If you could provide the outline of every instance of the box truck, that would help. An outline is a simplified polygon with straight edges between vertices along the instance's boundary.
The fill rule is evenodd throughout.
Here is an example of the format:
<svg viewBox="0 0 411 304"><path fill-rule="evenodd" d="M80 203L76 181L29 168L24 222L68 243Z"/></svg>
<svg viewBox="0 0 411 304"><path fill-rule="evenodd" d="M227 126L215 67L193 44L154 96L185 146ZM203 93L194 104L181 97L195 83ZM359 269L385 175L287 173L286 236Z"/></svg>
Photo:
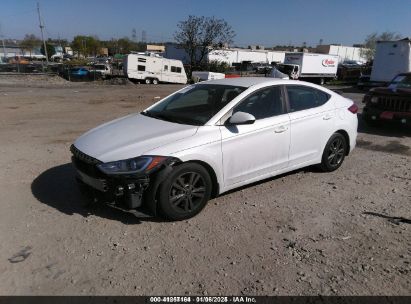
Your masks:
<svg viewBox="0 0 411 304"><path fill-rule="evenodd" d="M402 73L411 72L411 40L408 38L396 41L378 41L376 45L376 50L373 63L370 80L372 82L378 82L383 85L391 81L397 74Z"/></svg>
<svg viewBox="0 0 411 304"><path fill-rule="evenodd" d="M157 84L161 82L166 83L172 83L187 84L187 77L182 62L179 60L167 59L162 57L157 54L129 54L124 58L123 67L123 71L126 77L132 80L149 84Z"/></svg>
<svg viewBox="0 0 411 304"><path fill-rule="evenodd" d="M337 55L322 54L299 52L292 53L285 53L284 64L279 64L275 67L281 72L289 75L290 79L297 79L316 82L323 84L328 80L335 79L337 72L339 56Z"/></svg>

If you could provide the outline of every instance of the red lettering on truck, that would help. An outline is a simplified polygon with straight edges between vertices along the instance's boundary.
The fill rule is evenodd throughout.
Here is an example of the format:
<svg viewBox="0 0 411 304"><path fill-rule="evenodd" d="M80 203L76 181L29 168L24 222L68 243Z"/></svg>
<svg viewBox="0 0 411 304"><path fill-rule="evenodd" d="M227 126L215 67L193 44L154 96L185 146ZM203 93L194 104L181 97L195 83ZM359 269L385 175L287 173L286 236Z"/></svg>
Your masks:
<svg viewBox="0 0 411 304"><path fill-rule="evenodd" d="M326 67L334 67L335 65L335 61L331 59L325 59L322 61L322 65Z"/></svg>

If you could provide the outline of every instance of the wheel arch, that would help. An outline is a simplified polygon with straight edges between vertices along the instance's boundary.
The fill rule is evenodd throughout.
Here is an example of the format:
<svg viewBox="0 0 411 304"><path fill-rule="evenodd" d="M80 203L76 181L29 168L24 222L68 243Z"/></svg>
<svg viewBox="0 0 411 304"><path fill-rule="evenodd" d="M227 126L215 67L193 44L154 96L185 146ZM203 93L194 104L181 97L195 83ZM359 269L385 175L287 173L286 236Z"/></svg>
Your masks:
<svg viewBox="0 0 411 304"><path fill-rule="evenodd" d="M212 181L212 187L211 198L214 198L218 196L220 190L218 181L217 176L212 166L205 162L200 160L190 160L188 161L179 163L179 164L192 163L198 164L202 166L206 169L209 174Z"/></svg>
<svg viewBox="0 0 411 304"><path fill-rule="evenodd" d="M198 164L205 168L209 174L212 182L212 187L211 198L218 197L220 188L217 176L215 171L210 164L204 161L198 160L193 160L181 161L179 158L176 162L169 166L166 166L163 170L157 171L153 177L153 184L150 185L145 194L146 205L153 215L156 216L158 213L158 200L159 188L160 184L164 181L171 172L173 168L183 164L192 163Z"/></svg>

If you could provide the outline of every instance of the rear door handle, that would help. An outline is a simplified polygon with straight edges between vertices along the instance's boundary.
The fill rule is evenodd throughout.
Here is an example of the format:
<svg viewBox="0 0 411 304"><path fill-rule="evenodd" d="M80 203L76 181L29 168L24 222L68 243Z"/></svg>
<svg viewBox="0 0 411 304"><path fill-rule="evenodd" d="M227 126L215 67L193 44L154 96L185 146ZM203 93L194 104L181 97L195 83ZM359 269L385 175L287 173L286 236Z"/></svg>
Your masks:
<svg viewBox="0 0 411 304"><path fill-rule="evenodd" d="M330 120L332 117L333 116L329 114L325 114L327 115L323 116L323 120Z"/></svg>
<svg viewBox="0 0 411 304"><path fill-rule="evenodd" d="M288 128L285 126L281 126L279 127L274 129L275 133L281 133L285 132Z"/></svg>

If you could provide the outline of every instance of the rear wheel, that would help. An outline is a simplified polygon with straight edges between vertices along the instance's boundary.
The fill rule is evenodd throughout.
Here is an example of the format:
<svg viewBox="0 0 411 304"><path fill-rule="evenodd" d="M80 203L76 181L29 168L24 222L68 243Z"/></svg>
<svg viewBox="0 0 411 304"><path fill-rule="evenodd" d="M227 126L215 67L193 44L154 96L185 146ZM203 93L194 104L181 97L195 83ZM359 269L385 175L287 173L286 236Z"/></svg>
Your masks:
<svg viewBox="0 0 411 304"><path fill-rule="evenodd" d="M326 172L330 172L335 170L339 168L342 164L347 153L347 143L345 138L342 134L338 133L334 133L331 137L327 143L323 152L322 159L320 166L321 169Z"/></svg>
<svg viewBox="0 0 411 304"><path fill-rule="evenodd" d="M153 79L152 82L155 86L156 85L159 83L158 79Z"/></svg>
<svg viewBox="0 0 411 304"><path fill-rule="evenodd" d="M165 182L162 183L159 188L159 198L158 205L160 213L166 218L170 220L181 220L191 218L200 212L205 206L211 195L212 182L209 174L203 166L193 163L186 163L175 168Z"/></svg>
<svg viewBox="0 0 411 304"><path fill-rule="evenodd" d="M147 78L145 80L145 84L151 84L151 79Z"/></svg>

